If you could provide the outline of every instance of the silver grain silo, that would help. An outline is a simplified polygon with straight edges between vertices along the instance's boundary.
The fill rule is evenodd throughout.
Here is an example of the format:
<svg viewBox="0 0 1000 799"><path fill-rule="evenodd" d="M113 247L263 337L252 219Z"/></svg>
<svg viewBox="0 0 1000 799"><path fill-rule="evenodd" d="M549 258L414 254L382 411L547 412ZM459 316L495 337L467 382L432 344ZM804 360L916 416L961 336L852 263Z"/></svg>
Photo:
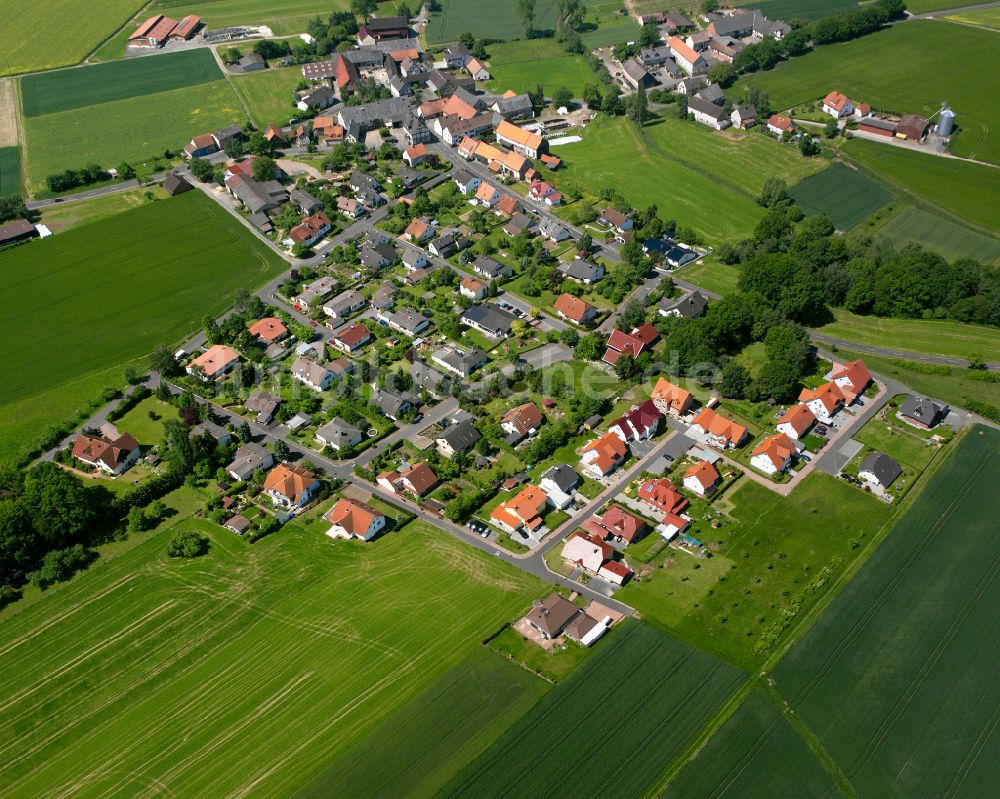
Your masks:
<svg viewBox="0 0 1000 799"><path fill-rule="evenodd" d="M937 132L939 136L946 137L951 134L956 114L945 104L940 113L940 117L937 127Z"/></svg>

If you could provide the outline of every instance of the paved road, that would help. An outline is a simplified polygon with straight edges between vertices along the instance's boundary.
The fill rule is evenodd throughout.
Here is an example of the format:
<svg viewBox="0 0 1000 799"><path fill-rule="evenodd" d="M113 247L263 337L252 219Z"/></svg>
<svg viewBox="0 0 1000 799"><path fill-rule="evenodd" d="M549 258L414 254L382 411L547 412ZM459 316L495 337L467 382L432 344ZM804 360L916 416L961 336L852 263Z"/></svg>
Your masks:
<svg viewBox="0 0 1000 799"><path fill-rule="evenodd" d="M934 17L958 14L977 10L993 8L1000 6L1000 2L985 3L955 8L944 9L913 15L909 15L903 19L888 23L894 25L913 20L934 18Z"/></svg>

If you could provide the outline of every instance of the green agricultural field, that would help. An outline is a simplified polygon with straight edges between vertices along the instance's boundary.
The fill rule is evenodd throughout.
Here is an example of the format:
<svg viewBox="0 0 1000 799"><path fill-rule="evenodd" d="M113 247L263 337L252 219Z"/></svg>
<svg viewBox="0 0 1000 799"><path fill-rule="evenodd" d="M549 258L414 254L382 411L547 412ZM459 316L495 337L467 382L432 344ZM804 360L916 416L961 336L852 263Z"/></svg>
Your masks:
<svg viewBox="0 0 1000 799"><path fill-rule="evenodd" d="M789 191L789 195L806 215L825 214L830 217L837 229L848 230L892 199L892 194L878 183L859 171L836 162L822 172L795 184Z"/></svg>
<svg viewBox="0 0 1000 799"><path fill-rule="evenodd" d="M126 22L143 5L139 0L102 0L96 4L93 0L45 0L44 9L36 6L29 10L20 0L0 0L3 48L0 54L0 75L15 74L69 65L77 63Z"/></svg>
<svg viewBox="0 0 1000 799"><path fill-rule="evenodd" d="M578 30L583 44L588 50L629 41L637 41L642 30L630 13L623 14L619 12L626 8L619 2L611 0L603 2L588 2L584 22Z"/></svg>
<svg viewBox="0 0 1000 799"><path fill-rule="evenodd" d="M224 311L237 288L252 288L281 271L285 264L216 203L198 190L118 214L0 254L0 273L4 278L7 310L0 322L2 335L25 343L11 350L0 365L0 382L5 388L5 401L15 402L62 384L78 401L89 400L91 393L78 394L73 386L76 378L143 356L161 342L174 342L197 329L203 316Z"/></svg>
<svg viewBox="0 0 1000 799"><path fill-rule="evenodd" d="M514 9L514 0L500 0L495 3L485 4L476 0L441 0L440 5L441 10L433 13L425 30L427 41L432 44L457 40L462 33L469 32L478 37L505 40L522 38L523 33L521 24ZM553 27L555 15L555 0L542 0L535 5L535 27L540 30Z"/></svg>
<svg viewBox="0 0 1000 799"><path fill-rule="evenodd" d="M324 534L327 524L317 517L297 522L253 545L205 521L185 520L171 529L193 529L211 537L210 553L194 562L173 562L163 552L171 531L162 532L108 564L100 564L4 622L0 642L6 667L0 677L6 791L15 795L133 795L150 787L171 796L288 795L305 786L397 710L480 649L480 644L502 621L523 610L542 589L542 583L421 523L411 524L382 538L373 546L330 541ZM413 748L430 745L427 726L410 732ZM520 675L505 676L507 696L516 703ZM490 729L479 732L480 745L489 744Z"/></svg>
<svg viewBox="0 0 1000 799"><path fill-rule="evenodd" d="M308 22L317 16L326 17L333 11L349 9L349 3L344 0L200 0L154 0L149 11L163 13L177 19L189 14L201 15L209 28L216 29L240 25L267 25L275 35L293 35L305 32Z"/></svg>
<svg viewBox="0 0 1000 799"><path fill-rule="evenodd" d="M210 51L203 48L143 58L133 59L27 76L21 79L22 109L25 117L34 117L212 82L222 78L222 74Z"/></svg>
<svg viewBox="0 0 1000 799"><path fill-rule="evenodd" d="M971 258L987 265L1000 258L1000 239L984 236L938 215L911 206L904 209L879 230L877 235L898 247L914 243L924 248L938 253L950 261L962 258Z"/></svg>
<svg viewBox="0 0 1000 799"><path fill-rule="evenodd" d="M451 784L442 796L488 798L514 795L526 799L608 795L642 796L696 731L718 710L745 675L644 623L628 622L622 629L612 631L576 672L553 689Z"/></svg>
<svg viewBox="0 0 1000 799"><path fill-rule="evenodd" d="M812 20L848 11L857 10L859 3L854 0L765 0L753 7L761 9L768 18L789 21L800 19Z"/></svg>
<svg viewBox="0 0 1000 799"><path fill-rule="evenodd" d="M969 222L984 229L986 233L1000 234L1000 217L994 210L1000 206L1000 170L988 166L914 152L906 149L858 139L853 139L841 145L845 154L895 190L929 211L949 214L956 223Z"/></svg>
<svg viewBox="0 0 1000 799"><path fill-rule="evenodd" d="M20 149L16 146L0 148L0 197L21 196L20 166Z"/></svg>
<svg viewBox="0 0 1000 799"><path fill-rule="evenodd" d="M910 0L907 3L907 9L913 14L919 14L934 11L965 7L971 4L966 0Z"/></svg>
<svg viewBox="0 0 1000 799"><path fill-rule="evenodd" d="M661 795L661 799L690 799L695 796L716 799L744 799L748 797L795 797L799 799L815 799L840 795L833 780L762 688L757 688L684 768Z"/></svg>
<svg viewBox="0 0 1000 799"><path fill-rule="evenodd" d="M568 88L576 98L582 97L584 84L596 82L594 75L581 56L567 54L553 39L533 39L489 46L489 67L492 79L487 85L491 90L498 91L512 90L519 93L534 90L536 85L541 84L546 93L551 96L559 88Z"/></svg>
<svg viewBox="0 0 1000 799"><path fill-rule="evenodd" d="M231 84L243 102L256 126L263 130L268 124L285 124L299 112L292 103L295 88L302 79L301 69L297 66L288 68L270 69L231 78Z"/></svg>
<svg viewBox="0 0 1000 799"><path fill-rule="evenodd" d="M995 69L995 32L930 20L916 20L847 42L822 46L807 54L779 64L772 70L746 77L741 81L755 84L769 94L772 107L782 109L820 98L833 88L881 109L930 116L938 111L942 100L947 100L956 113L962 132L954 138L953 150L958 155L1000 164L1000 110L994 104L980 102L982 97L1000 95L1000 70ZM953 69L928 69L927 53L962 52L967 56L958 60ZM876 143L882 151L890 148Z"/></svg>
<svg viewBox="0 0 1000 799"><path fill-rule="evenodd" d="M104 167L116 166L122 161L139 162L168 150L179 151L193 136L246 120L246 113L227 80L221 79L210 83L25 119L27 139L26 156L29 185L33 192L43 190L46 176L70 168L79 168L89 163L96 163Z"/></svg>
<svg viewBox="0 0 1000 799"><path fill-rule="evenodd" d="M78 225L104 218L159 200L167 199L168 196L158 184L137 189L120 191L97 197L90 198L85 201L71 201L45 206L42 210L42 222L55 233L60 233ZM150 200L146 194L151 194L154 199Z"/></svg>
<svg viewBox="0 0 1000 799"><path fill-rule="evenodd" d="M690 225L709 242L736 241L749 235L764 212L750 197L720 184L709 174L695 170L672 158L627 120L602 118L588 125L581 142L552 147L552 152L564 160L564 166L550 178L567 192L578 190L588 199L594 199L601 188L617 189L632 205L642 208L655 203L663 216L675 219L682 225Z"/></svg>
<svg viewBox="0 0 1000 799"><path fill-rule="evenodd" d="M860 344L948 357L965 358L973 352L1000 354L1000 328L980 325L973 325L951 320L898 319L856 315L842 309L833 309L835 321L816 330L821 333L840 339Z"/></svg>
<svg viewBox="0 0 1000 799"><path fill-rule="evenodd" d="M479 648L441 675L428 687L381 722L372 732L330 763L306 788L296 793L296 799L322 799L333 796L404 796L414 799L432 797L466 765L478 756L524 714L550 687L546 682L484 648ZM428 735L428 719L433 719L436 734Z"/></svg>
<svg viewBox="0 0 1000 799"><path fill-rule="evenodd" d="M712 557L699 559L671 550L672 560L658 559L641 579L625 586L616 597L640 611L644 618L664 625L681 636L746 668L753 668L773 647L794 617L807 611L855 557L858 545L875 534L890 514L883 503L830 476L814 471L787 498L745 478L712 505L713 510L724 512L722 527L697 535L707 544L719 547ZM704 510L693 517L701 521Z"/></svg>
<svg viewBox="0 0 1000 799"><path fill-rule="evenodd" d="M957 14L949 15L944 18L966 24L983 26L996 30L1000 30L1000 8L996 7L963 12Z"/></svg>
<svg viewBox="0 0 1000 799"><path fill-rule="evenodd" d="M773 673L775 686L850 781L858 796L991 796L996 790L1000 760L1000 742L995 731L1000 709L1000 683L990 678L1000 654L996 608L1000 600L1000 561L997 557L994 498L1000 474L1000 432L977 425L970 429L877 550Z"/></svg>

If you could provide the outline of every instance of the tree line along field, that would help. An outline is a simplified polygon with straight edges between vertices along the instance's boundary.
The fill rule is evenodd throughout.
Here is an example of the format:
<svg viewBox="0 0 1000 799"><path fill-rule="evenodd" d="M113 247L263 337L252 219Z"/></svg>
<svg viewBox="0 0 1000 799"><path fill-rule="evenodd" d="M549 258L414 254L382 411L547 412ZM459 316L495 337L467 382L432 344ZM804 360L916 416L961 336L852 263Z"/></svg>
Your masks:
<svg viewBox="0 0 1000 799"><path fill-rule="evenodd" d="M0 363L0 381L5 387L5 401L12 402L61 384L72 394L73 378L145 355L161 342L171 342L192 331L204 314L223 312L238 288L251 288L279 272L285 263L261 243L219 205L198 191L144 206L0 253L0 273L3 277L8 310L0 321L0 331L12 341L22 341ZM32 330L30 341L23 339L25 330Z"/></svg>
<svg viewBox="0 0 1000 799"><path fill-rule="evenodd" d="M76 64L127 21L142 5L141 0L45 0L44 9L37 6L28 7L20 0L0 0L3 48L0 54L0 75L15 74Z"/></svg>
<svg viewBox="0 0 1000 799"><path fill-rule="evenodd" d="M788 194L806 215L823 214L829 216L838 230L849 230L892 199L892 194L876 181L857 170L836 162L819 173L808 177L791 187Z"/></svg>
<svg viewBox="0 0 1000 799"><path fill-rule="evenodd" d="M141 58L97 64L81 68L34 74L21 78L22 109L25 117L34 117L206 83L222 79L223 75L209 49L202 48L158 55L154 58Z"/></svg>
<svg viewBox="0 0 1000 799"><path fill-rule="evenodd" d="M649 790L693 735L718 710L746 675L702 652L689 647L646 623L630 622L613 631L569 678L558 684L443 791L441 797L516 797L523 799L610 795L639 797Z"/></svg>
<svg viewBox="0 0 1000 799"><path fill-rule="evenodd" d="M744 76L738 83L757 85L768 94L773 108L784 109L825 96L830 90L838 90L857 100L867 102L877 109L930 116L939 110L941 102L946 100L956 112L961 133L954 137L952 150L958 155L1000 164L1000 110L995 104L982 102L983 97L1000 95L1000 72L994 68L995 32L931 20L916 20L893 26L876 33L843 43L824 45L807 54L779 63L773 70ZM965 55L944 68L934 61L934 54L959 52ZM882 152L890 148L877 144Z"/></svg>
<svg viewBox="0 0 1000 799"><path fill-rule="evenodd" d="M34 192L44 190L46 176L68 169L77 169L89 163L96 163L105 168L116 166L123 161L137 163L169 150L178 151L195 135L218 129L230 124L242 124L246 117L246 112L227 80L221 79L213 82L33 117L25 117L26 145L26 165L29 188Z"/></svg>
<svg viewBox="0 0 1000 799"><path fill-rule="evenodd" d="M349 3L345 0L154 0L148 11L152 13L163 13L177 20L188 14L200 15L210 29L217 29L241 25L267 25L275 35L292 35L304 32L309 21L318 16L325 18L335 11L349 9ZM378 14L385 15L388 11L380 10ZM389 4L379 4L383 9Z"/></svg>
<svg viewBox="0 0 1000 799"><path fill-rule="evenodd" d="M568 54L552 39L532 39L489 45L491 81L488 88L495 91L533 92L537 85L541 85L549 97L560 88L568 88L574 97L581 97L586 84L595 82L595 76L581 56Z"/></svg>
<svg viewBox="0 0 1000 799"><path fill-rule="evenodd" d="M288 795L307 785L331 761L369 733L381 721L477 651L482 640L543 590L541 582L420 523L413 523L367 546L329 540L318 513L252 545L207 521L184 519L113 561L97 566L4 621L0 644L6 666L0 678L0 745L5 761L5 791L19 795L134 795L149 790L173 796ZM186 528L210 537L210 553L193 562L173 562L163 551L172 533ZM506 673L514 697L523 678ZM448 731L424 727L428 739Z"/></svg>
<svg viewBox="0 0 1000 799"><path fill-rule="evenodd" d="M1000 432L980 425L970 429L882 544L774 672L776 686L861 796L991 796L999 779L1000 739L995 722L1000 710L1000 685L992 677L1000 650L1000 621L995 611L1000 598L1000 556L997 552L995 514L990 512L1000 471Z"/></svg>
<svg viewBox="0 0 1000 799"><path fill-rule="evenodd" d="M639 131L629 120L600 118L589 124L580 142L553 147L553 152L564 160L564 168L551 177L563 190L579 189L587 199L594 199L601 189L616 189L634 206L642 208L655 203L662 214L694 229L707 240L734 242L749 235L764 212L754 200L768 175L786 176L791 183L823 164L805 161L793 147L786 148L763 137L745 136L739 139L713 134L695 123L661 119ZM748 163L761 166L760 170L746 167Z"/></svg>
<svg viewBox="0 0 1000 799"><path fill-rule="evenodd" d="M962 258L970 258L984 264L990 264L1000 258L1000 238L987 237L940 216L909 205L897 214L877 232L878 237L888 241L897 248L913 243L939 254L950 261Z"/></svg>
<svg viewBox="0 0 1000 799"><path fill-rule="evenodd" d="M20 149L16 146L0 148L0 197L21 196L20 153Z"/></svg>

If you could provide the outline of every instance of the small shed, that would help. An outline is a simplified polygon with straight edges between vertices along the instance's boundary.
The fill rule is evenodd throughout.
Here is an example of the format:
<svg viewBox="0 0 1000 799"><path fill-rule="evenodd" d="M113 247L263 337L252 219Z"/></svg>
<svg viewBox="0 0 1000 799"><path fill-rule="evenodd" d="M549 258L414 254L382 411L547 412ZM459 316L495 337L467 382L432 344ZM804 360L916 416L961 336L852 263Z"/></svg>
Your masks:
<svg viewBox="0 0 1000 799"><path fill-rule="evenodd" d="M163 183L163 189L168 195L173 196L191 190L193 187L189 182L179 175L175 173L170 173L165 179Z"/></svg>

